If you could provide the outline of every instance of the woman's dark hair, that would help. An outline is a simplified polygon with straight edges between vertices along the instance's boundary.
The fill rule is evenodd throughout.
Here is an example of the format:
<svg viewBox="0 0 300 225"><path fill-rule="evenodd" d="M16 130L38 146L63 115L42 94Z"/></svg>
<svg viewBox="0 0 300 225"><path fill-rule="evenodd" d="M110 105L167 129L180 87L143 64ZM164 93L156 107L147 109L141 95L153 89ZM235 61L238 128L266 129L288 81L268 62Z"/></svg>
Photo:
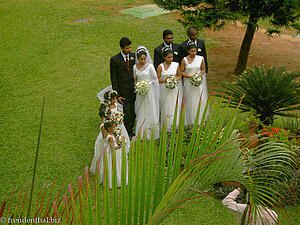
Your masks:
<svg viewBox="0 0 300 225"><path fill-rule="evenodd" d="M169 47L165 47L162 49L163 57L167 57L168 54L173 53L171 49Z"/></svg>
<svg viewBox="0 0 300 225"><path fill-rule="evenodd" d="M128 46L132 44L129 38L125 37L124 37L120 40L119 44L121 48L125 48L123 47Z"/></svg>
<svg viewBox="0 0 300 225"><path fill-rule="evenodd" d="M164 30L163 33L163 40L167 35L171 35L169 34L173 35L173 32L170 30Z"/></svg>
<svg viewBox="0 0 300 225"><path fill-rule="evenodd" d="M139 58L143 55L145 55L147 58L147 54L145 50L145 49L142 48L138 50L137 53L137 58Z"/></svg>
<svg viewBox="0 0 300 225"><path fill-rule="evenodd" d="M107 101L111 100L113 98L117 97L117 92L114 90L109 91L105 92L104 96L104 100Z"/></svg>
<svg viewBox="0 0 300 225"><path fill-rule="evenodd" d="M99 115L101 119L104 117L106 117L111 114L111 110L110 109L107 105L108 104L101 103L99 109Z"/></svg>
<svg viewBox="0 0 300 225"><path fill-rule="evenodd" d="M104 128L107 132L109 127L110 129L115 123L116 125L116 122L112 120L108 120L104 122Z"/></svg>
<svg viewBox="0 0 300 225"><path fill-rule="evenodd" d="M193 41L189 41L187 44L187 49L188 51L194 48L198 49L197 48L197 47Z"/></svg>

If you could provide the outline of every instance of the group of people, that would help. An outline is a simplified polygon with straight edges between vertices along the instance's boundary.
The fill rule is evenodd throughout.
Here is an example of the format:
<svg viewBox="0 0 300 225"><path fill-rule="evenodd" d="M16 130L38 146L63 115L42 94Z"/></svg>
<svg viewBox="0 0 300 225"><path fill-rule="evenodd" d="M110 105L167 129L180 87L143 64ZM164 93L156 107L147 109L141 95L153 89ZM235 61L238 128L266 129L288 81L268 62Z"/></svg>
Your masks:
<svg viewBox="0 0 300 225"><path fill-rule="evenodd" d="M189 28L187 32L189 39L179 45L173 42L173 33L169 30L163 31L163 38L164 42L154 50L154 65L147 47L141 46L137 48L136 53L131 52L131 42L129 38L123 37L120 41L121 52L110 59L110 75L112 86L112 90L105 89L104 100L101 104L99 111L99 115L101 118L100 132L95 143L95 153L91 168L91 172L96 173L97 163L99 167L100 183L104 180L104 170L103 157L106 151L108 162L109 186L112 187L112 158L115 152L116 160L117 186L121 186L122 146L121 141L124 137L126 153L128 153L130 144L130 139L141 130L142 137L146 136L149 140L153 129L155 126L154 139L159 138L160 128L159 124L167 123L167 128L170 132L173 124L173 117L177 105L178 116L180 112L183 97L185 94L186 116L186 125L193 125L196 118L198 104L200 103L200 112L198 123L200 123L208 98L208 94L206 80L206 73L208 68L204 41L197 39L197 30L194 28ZM139 82L145 82L147 91L141 94L137 87ZM122 106L122 112L118 112L118 105ZM199 82L191 79L197 75ZM179 123L179 115L177 118L176 125ZM133 129L135 125L135 133Z"/></svg>
<svg viewBox="0 0 300 225"><path fill-rule="evenodd" d="M199 124L208 99L208 93L206 79L206 74L208 70L205 41L197 39L197 31L194 27L187 30L188 39L180 44L173 43L173 34L171 30L167 30L163 31L163 43L154 49L154 64L146 47L140 45L137 49L135 54L131 52L131 42L129 38L123 37L120 41L121 52L110 59L110 76L113 90L116 90L118 94L117 101L123 105L124 123L129 136L131 137L138 133L139 128L142 132L142 136L146 133L148 139L150 138L151 130L155 125L162 124L166 121L168 130L172 127L175 108L177 104L179 114L183 96L185 96L185 104L186 112L185 125L193 125L196 118L197 109L200 102L200 109ZM146 81L149 85L147 94L140 95L136 88L137 84L142 81ZM159 138L159 126L155 127L155 138ZM198 82L194 82L197 78Z"/></svg>
<svg viewBox="0 0 300 225"><path fill-rule="evenodd" d="M122 152L126 154L126 186L128 182L128 168L127 153L129 152L130 140L134 135L133 129L135 124L135 134L137 134L140 128L143 138L144 134L149 140L151 134L151 130L156 126L154 134L154 138L159 138L159 124L167 123L168 130L171 129L173 122L173 116L176 109L180 112L183 96L185 96L186 114L185 125L193 125L195 121L199 103L200 105L200 111L198 121L199 125L204 112L208 98L208 94L206 80L206 75L208 68L205 46L204 41L197 39L197 30L194 28L189 28L187 32L189 39L179 45L173 42L173 33L169 30L163 31L163 38L164 42L154 50L154 64L146 47L142 46L138 47L135 54L131 52L131 41L125 37L120 40L120 44L121 52L111 58L110 65L110 74L112 86L112 90L104 89L104 101L100 103L99 114L101 119L100 132L95 143L95 153L91 168L91 172L95 173L98 165L99 171L100 183L104 182L104 156L106 155L108 170L109 188L112 188L112 171L114 165L116 172L117 186L121 188ZM238 188L229 194L222 202L239 221L245 220L250 224L275 224L279 216L273 211L260 206L258 219L253 218L247 204L238 204L236 201L237 196L244 190L244 186L238 183ZM137 89L139 82L147 83L141 92ZM119 111L118 106L122 106L122 112ZM123 147L126 151L121 151ZM176 123L178 126L179 118Z"/></svg>

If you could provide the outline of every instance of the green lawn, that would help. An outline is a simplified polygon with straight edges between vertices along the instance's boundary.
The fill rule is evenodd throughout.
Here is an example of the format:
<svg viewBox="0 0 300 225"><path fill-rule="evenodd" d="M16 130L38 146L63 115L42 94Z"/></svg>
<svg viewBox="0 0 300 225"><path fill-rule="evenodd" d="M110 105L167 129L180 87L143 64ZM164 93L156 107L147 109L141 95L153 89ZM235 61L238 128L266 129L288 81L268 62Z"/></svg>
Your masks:
<svg viewBox="0 0 300 225"><path fill-rule="evenodd" d="M1 99L0 118L0 201L16 190L20 190L22 186L26 186L31 180L43 98L46 98L44 117L37 172L37 190L44 184L50 184L56 177L56 183L61 184L67 174L67 184L84 173L84 167L89 166L92 160L94 143L99 131L99 119L97 115L99 102L96 95L100 90L110 84L109 73L109 58L120 51L118 44L121 37L126 36L132 40L134 50L140 45L145 45L152 54L154 49L162 42L162 31L169 28L175 33L175 42L179 43L186 39L185 30L174 18L171 14L141 19L119 13L113 10L104 10L100 5L113 9L119 10L136 5L140 5L151 2L146 0L135 1L131 0L62 1L52 0L30 0L16 1L0 0L0 64L1 78L0 95ZM229 216L224 208L214 200L205 200L200 209L198 204L181 209L168 217L165 224L176 224L178 220L182 224L233 224L234 218ZM213 47L214 43L207 41L207 48ZM59 184L53 192L58 193ZM79 22L86 18L90 22Z"/></svg>

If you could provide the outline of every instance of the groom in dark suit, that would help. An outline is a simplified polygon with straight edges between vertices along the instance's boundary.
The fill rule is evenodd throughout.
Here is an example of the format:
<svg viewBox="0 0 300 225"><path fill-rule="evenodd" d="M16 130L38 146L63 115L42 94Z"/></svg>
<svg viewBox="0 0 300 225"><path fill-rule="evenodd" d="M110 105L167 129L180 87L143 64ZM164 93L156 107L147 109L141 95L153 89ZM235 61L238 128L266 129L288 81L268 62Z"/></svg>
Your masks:
<svg viewBox="0 0 300 225"><path fill-rule="evenodd" d="M175 43L173 43L173 32L170 30L164 30L163 33L163 38L164 42L162 44L155 48L154 53L154 66L156 70L158 66L165 61L163 57L162 49L165 47L169 47L172 50L173 54L173 61L176 62L180 63L179 59L179 55L180 45Z"/></svg>
<svg viewBox="0 0 300 225"><path fill-rule="evenodd" d="M180 60L189 55L188 51L187 50L187 45L189 41L193 41L197 47L197 55L203 56L204 57L205 67L206 73L208 73L208 65L206 51L205 46L205 42L202 40L197 39L197 32L196 28L192 27L187 29L187 34L189 38L189 39L180 44Z"/></svg>
<svg viewBox="0 0 300 225"><path fill-rule="evenodd" d="M110 63L110 76L113 90L116 90L118 93L118 97L117 99L119 103L123 104L124 122L127 131L130 138L134 135L133 130L135 119L135 112L134 107L136 95L134 90L133 66L135 63L135 54L131 52L131 42L128 37L124 37L119 41L121 52L111 58Z"/></svg>

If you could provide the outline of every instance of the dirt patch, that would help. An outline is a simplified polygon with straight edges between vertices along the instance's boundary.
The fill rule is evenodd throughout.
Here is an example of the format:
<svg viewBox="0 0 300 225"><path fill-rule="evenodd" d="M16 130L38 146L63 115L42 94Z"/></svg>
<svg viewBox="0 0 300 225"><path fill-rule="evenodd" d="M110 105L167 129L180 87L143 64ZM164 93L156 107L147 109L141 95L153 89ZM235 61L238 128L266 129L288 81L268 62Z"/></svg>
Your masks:
<svg viewBox="0 0 300 225"><path fill-rule="evenodd" d="M216 48L208 50L209 72L207 78L210 89L216 87L221 81L229 80L234 71L243 37L246 29L244 26L230 25L223 30L214 32L208 30L204 32L217 41L218 46ZM293 71L300 71L300 38L294 38L285 36L279 37L269 37L262 32L256 32L252 44L248 60L248 66L252 67L253 64L260 65L264 64L267 68L273 65L278 66L287 66L288 70Z"/></svg>

